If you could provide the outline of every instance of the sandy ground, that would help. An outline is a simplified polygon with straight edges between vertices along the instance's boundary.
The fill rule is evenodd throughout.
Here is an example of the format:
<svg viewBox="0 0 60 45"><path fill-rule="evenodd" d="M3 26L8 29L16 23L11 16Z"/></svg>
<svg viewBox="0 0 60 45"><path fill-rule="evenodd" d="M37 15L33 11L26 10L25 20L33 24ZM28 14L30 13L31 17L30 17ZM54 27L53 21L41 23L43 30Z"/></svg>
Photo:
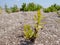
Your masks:
<svg viewBox="0 0 60 45"><path fill-rule="evenodd" d="M18 13L13 13L9 14L5 13L0 14L0 45L22 45L20 44L21 42L19 41L23 40L25 40L19 36L22 36L23 32L22 34L23 28L23 26L26 24L30 24L33 28L34 22L33 18L36 13L37 12L16 12ZM53 12L51 13L52 12L48 13L43 13L42 11L42 15L46 16L45 17L42 21L46 23L45 25L44 23L44 26L42 30L39 30L38 35L38 36L35 41L34 45L60 45L60 16L59 18L57 14ZM28 45L28 44L27 43L27 45Z"/></svg>

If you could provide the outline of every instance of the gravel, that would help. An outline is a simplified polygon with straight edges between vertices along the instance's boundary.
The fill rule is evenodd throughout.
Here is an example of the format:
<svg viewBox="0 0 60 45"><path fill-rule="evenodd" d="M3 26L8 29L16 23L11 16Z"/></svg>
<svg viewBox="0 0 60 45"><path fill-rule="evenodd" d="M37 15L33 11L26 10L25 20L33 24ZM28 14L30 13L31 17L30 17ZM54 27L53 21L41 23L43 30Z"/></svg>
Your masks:
<svg viewBox="0 0 60 45"><path fill-rule="evenodd" d="M36 11L32 12L19 12L8 14L6 13L0 14L0 45L23 45L20 43L24 40L25 39L21 37L23 34L23 26L26 24L30 24L33 28L34 23L35 23L33 19L34 15L38 14L37 13ZM44 26L42 30L39 30L38 35L38 36L35 41L33 45L60 45L60 19L56 13L54 12L46 13L42 12L42 15L46 16L45 17L42 21L42 23L47 23L45 24L44 25ZM28 45L28 44L27 43L27 45ZM22 40L22 41L21 41L21 40Z"/></svg>

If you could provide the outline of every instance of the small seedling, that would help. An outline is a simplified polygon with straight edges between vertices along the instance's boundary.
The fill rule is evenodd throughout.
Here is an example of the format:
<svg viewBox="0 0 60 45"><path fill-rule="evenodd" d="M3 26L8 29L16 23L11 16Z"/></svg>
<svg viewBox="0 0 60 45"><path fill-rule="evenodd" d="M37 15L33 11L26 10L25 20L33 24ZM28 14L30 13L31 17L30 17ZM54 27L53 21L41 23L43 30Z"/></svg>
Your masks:
<svg viewBox="0 0 60 45"><path fill-rule="evenodd" d="M31 39L34 34L34 31L32 30L30 25L24 25L24 36L25 34L24 38L27 39Z"/></svg>
<svg viewBox="0 0 60 45"><path fill-rule="evenodd" d="M36 23L35 22L34 30L32 29L30 25L24 25L24 38L30 40L30 41L34 41L37 36L38 30L42 28L42 22L41 24L42 16L40 12L40 10L36 13L38 14L34 16L34 19Z"/></svg>
<svg viewBox="0 0 60 45"><path fill-rule="evenodd" d="M35 26L35 32L37 33L39 29L43 28L42 27L42 25L41 21L43 18L42 14L41 14L40 10L38 10L37 15L34 16L34 19L36 23Z"/></svg>

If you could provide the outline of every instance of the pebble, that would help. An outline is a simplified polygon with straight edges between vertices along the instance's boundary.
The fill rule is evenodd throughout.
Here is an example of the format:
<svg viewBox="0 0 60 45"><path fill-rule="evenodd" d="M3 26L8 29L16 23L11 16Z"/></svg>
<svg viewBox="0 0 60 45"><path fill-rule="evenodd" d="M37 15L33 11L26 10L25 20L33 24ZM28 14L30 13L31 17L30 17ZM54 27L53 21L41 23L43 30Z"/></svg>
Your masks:
<svg viewBox="0 0 60 45"><path fill-rule="evenodd" d="M59 44L59 41L56 41L57 44Z"/></svg>
<svg viewBox="0 0 60 45"><path fill-rule="evenodd" d="M52 35L55 37L57 37L57 35Z"/></svg>
<svg viewBox="0 0 60 45"><path fill-rule="evenodd" d="M45 45L43 44L37 44L40 45Z"/></svg>

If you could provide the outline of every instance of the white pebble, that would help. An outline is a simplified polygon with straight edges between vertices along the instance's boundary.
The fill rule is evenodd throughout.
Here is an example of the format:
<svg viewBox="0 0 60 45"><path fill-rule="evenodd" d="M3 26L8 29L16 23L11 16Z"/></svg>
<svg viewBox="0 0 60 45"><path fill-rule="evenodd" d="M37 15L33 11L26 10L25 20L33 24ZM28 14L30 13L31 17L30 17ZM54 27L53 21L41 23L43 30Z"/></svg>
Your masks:
<svg viewBox="0 0 60 45"><path fill-rule="evenodd" d="M40 45L44 45L42 44L37 44Z"/></svg>

